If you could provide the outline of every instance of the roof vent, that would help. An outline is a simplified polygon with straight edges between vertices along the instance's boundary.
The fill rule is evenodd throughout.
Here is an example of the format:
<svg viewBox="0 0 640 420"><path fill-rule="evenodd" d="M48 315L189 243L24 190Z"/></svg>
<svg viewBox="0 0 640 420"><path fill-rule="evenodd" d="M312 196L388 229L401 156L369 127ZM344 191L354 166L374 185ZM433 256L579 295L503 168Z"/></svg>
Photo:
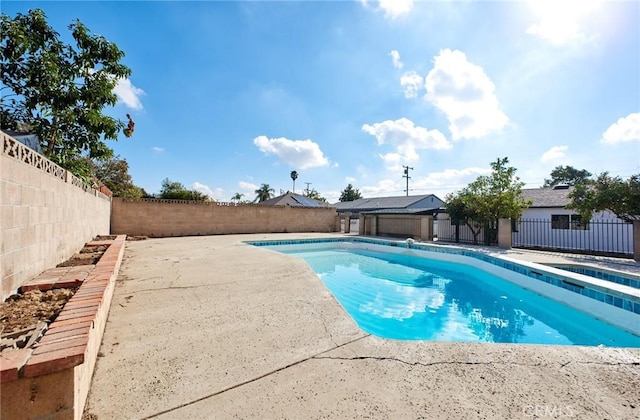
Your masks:
<svg viewBox="0 0 640 420"><path fill-rule="evenodd" d="M560 185L556 185L552 188L555 190L565 190L570 188L570 186L566 184L558 184Z"/></svg>

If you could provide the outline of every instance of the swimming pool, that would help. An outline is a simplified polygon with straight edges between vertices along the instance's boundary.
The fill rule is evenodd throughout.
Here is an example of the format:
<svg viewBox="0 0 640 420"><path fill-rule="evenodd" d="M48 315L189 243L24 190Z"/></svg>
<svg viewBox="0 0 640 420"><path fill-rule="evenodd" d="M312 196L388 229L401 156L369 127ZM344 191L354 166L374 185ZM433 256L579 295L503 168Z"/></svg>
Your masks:
<svg viewBox="0 0 640 420"><path fill-rule="evenodd" d="M640 290L640 276L636 276L629 273L624 273L585 265L571 264L549 264L550 266L564 270L585 275L596 278L635 288Z"/></svg>
<svg viewBox="0 0 640 420"><path fill-rule="evenodd" d="M439 253L427 252L429 258L425 258L425 251L398 242L366 240L362 242L352 240L252 242L253 245L264 246L305 259L346 311L363 330L380 337L392 339L518 343L599 345L626 347L640 347L640 337L604 322L557 301L540 295L537 290L528 290L518 283L504 279L506 269L495 265L489 270L476 266L489 263L471 264L467 261L452 261L453 257L469 258L455 253ZM536 283L550 287L546 282L535 279ZM511 277L528 277L520 272ZM576 294L568 290L560 288L562 293ZM593 301L601 305L613 306Z"/></svg>

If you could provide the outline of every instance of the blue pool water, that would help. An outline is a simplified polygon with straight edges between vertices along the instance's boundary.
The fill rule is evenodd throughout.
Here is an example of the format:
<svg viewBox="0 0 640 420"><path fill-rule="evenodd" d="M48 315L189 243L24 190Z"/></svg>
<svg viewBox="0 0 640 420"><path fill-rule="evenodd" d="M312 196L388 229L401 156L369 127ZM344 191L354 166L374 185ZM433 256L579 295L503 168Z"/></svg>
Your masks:
<svg viewBox="0 0 640 420"><path fill-rule="evenodd" d="M308 263L347 312L364 331L383 338L413 340L456 341L577 345L600 345L622 347L640 347L640 338L550 299L538 295L507 281L470 266L398 254L384 253L370 250L342 249L341 248L305 251L286 251L286 253L302 258Z"/></svg>

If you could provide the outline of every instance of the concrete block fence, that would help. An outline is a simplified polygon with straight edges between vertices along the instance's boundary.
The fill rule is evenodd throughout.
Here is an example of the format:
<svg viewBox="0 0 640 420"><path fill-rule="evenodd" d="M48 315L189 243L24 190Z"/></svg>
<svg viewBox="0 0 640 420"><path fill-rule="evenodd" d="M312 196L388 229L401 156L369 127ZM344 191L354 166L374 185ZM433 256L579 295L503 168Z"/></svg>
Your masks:
<svg viewBox="0 0 640 420"><path fill-rule="evenodd" d="M2 301L16 291L21 284L45 270L69 258L87 242L96 236L109 233L111 201L110 197L85 185L81 180L36 152L0 131L0 265Z"/></svg>

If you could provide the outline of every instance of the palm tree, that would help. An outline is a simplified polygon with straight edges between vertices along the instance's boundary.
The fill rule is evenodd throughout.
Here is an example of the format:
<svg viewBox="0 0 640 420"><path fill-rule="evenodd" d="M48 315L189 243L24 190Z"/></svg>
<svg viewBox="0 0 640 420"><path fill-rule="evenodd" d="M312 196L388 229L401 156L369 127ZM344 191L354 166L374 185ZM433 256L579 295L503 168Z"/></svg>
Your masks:
<svg viewBox="0 0 640 420"><path fill-rule="evenodd" d="M293 180L293 193L295 193L295 181L298 177L298 174L296 170L292 171L290 175L292 180Z"/></svg>
<svg viewBox="0 0 640 420"><path fill-rule="evenodd" d="M244 194L243 194L236 192L234 196L231 199L232 203L234 201L237 203L241 201Z"/></svg>
<svg viewBox="0 0 640 420"><path fill-rule="evenodd" d="M263 183L259 189L255 190L255 192L257 195L255 201L262 202L267 200L273 197L275 190L268 185L270 184L265 184Z"/></svg>

